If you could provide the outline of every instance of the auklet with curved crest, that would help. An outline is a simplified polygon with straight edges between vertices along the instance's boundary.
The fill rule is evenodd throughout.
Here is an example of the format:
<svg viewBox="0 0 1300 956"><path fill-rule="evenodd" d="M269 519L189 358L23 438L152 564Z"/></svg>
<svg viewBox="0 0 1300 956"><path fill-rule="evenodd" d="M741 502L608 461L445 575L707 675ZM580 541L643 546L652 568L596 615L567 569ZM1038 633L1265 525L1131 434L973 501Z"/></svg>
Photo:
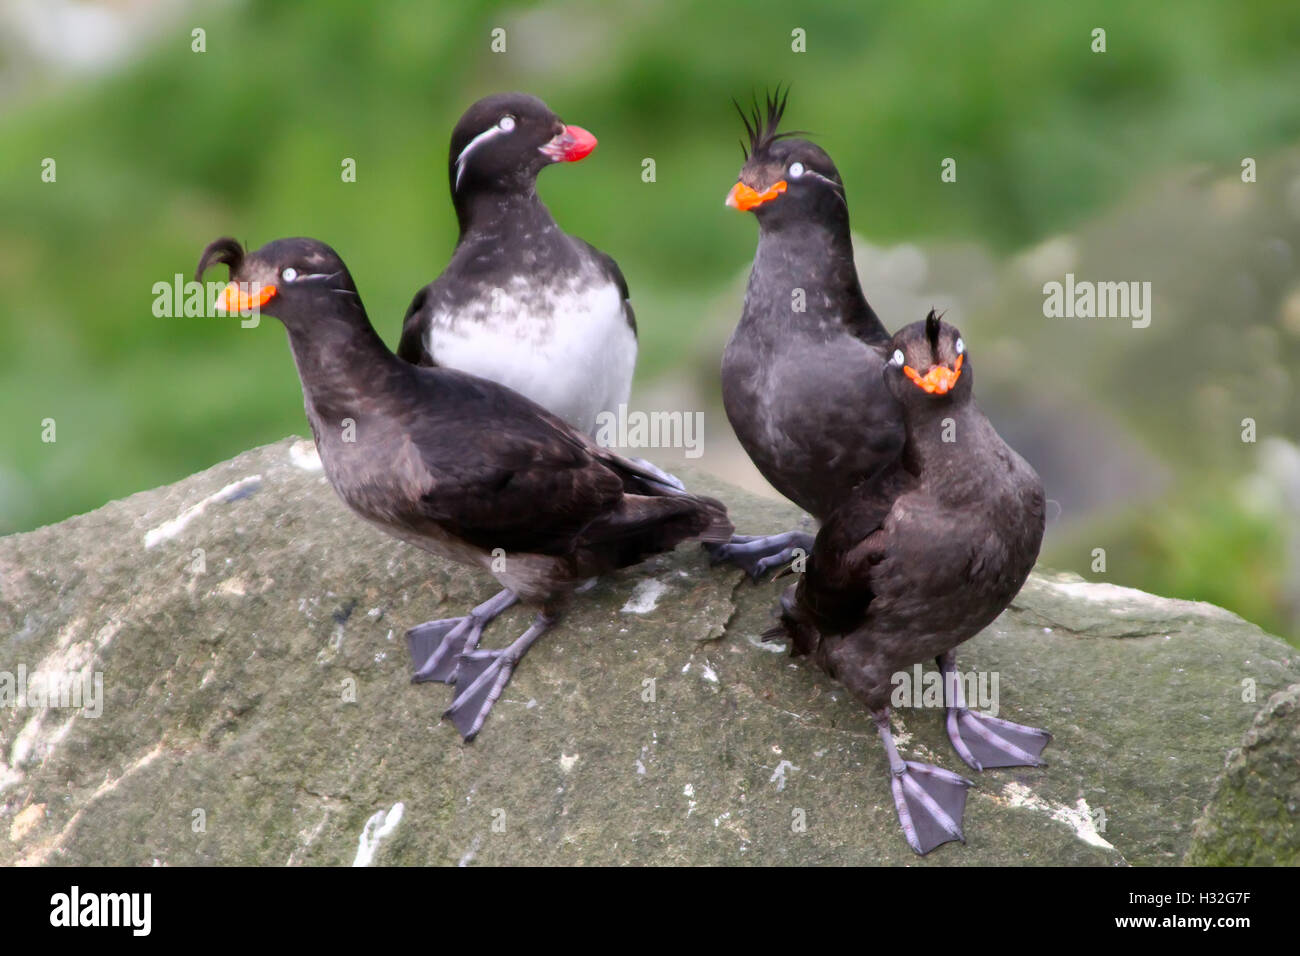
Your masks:
<svg viewBox="0 0 1300 956"><path fill-rule="evenodd" d="M301 382L307 415L327 479L354 513L399 539L458 562L487 569L507 589L449 630L445 620L407 632L413 657L423 665L415 680L460 668L457 693L446 714L467 741L475 737L523 653L557 621L575 587L591 578L635 563L689 539L726 540L732 531L724 506L713 499L687 494L593 441L523 395L493 381L453 369L417 367L394 356L374 331L346 265L328 245L307 238L280 239L248 254L236 240L223 238L208 245L198 264L198 277L217 262L230 266L230 281L222 300L228 312L256 306L285 325ZM541 609L525 633L501 651L476 648L484 621L517 598Z"/></svg>
<svg viewBox="0 0 1300 956"><path fill-rule="evenodd" d="M964 840L962 821L969 780L939 767L903 760L897 752L888 717L894 675L934 658L944 676L947 732L960 757L975 769L1042 764L1039 756L1051 738L1048 732L969 710L956 669L954 648L988 626L1013 600L1036 561L1044 530L1044 489L1034 469L1003 441L974 402L971 357L958 331L931 311L926 320L906 326L892 338L882 379L899 407L906 441L887 464L851 491L826 515L801 579L783 594L781 623L763 636L790 638L792 655L805 654L867 705L888 755L895 806L909 845L921 855L950 840Z"/></svg>
<svg viewBox="0 0 1300 956"><path fill-rule="evenodd" d="M626 282L614 259L589 244L562 231L536 192L539 171L554 163L580 161L596 147L596 137L580 127L564 124L541 99L521 93L491 95L473 104L455 125L450 143L449 183L459 226L459 240L445 271L415 295L404 320L398 356L414 364L456 368L512 387L588 435L596 430L598 414L628 402L637 353L636 325Z"/></svg>
<svg viewBox="0 0 1300 956"><path fill-rule="evenodd" d="M722 363L722 389L726 414L744 450L773 487L820 521L859 484L897 456L905 437L898 406L881 378L889 335L863 294L854 262L845 189L835 165L824 150L793 132L777 132L788 94L768 95L764 112L755 104L752 119L740 110L750 142L739 178L726 198L726 205L757 216L759 236L740 321L727 344ZM809 553L814 535L799 530L763 536L737 536L728 544L709 548L716 560L732 560L756 577L789 560L797 548Z"/></svg>

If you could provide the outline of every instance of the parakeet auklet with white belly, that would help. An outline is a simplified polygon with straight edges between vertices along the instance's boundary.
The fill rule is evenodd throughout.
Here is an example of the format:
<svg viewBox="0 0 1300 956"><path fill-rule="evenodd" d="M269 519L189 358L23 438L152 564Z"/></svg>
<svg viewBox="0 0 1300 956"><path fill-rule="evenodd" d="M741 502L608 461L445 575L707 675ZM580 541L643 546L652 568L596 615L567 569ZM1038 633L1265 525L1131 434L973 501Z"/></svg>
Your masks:
<svg viewBox="0 0 1300 956"><path fill-rule="evenodd" d="M595 136L578 126L567 126L540 99L518 92L482 98L466 111L451 134L449 180L460 232L457 246L444 272L416 295L405 316L398 356L414 364L459 369L509 386L589 435L595 431L598 415L628 401L637 353L636 325L624 277L612 257L561 230L536 193L536 176L553 163L582 160L597 146Z"/></svg>
<svg viewBox="0 0 1300 956"><path fill-rule="evenodd" d="M625 279L612 257L561 230L535 191L538 173L550 164L582 160L596 147L596 137L581 127L565 124L539 98L521 93L492 94L473 104L456 124L451 137L448 176L459 227L458 243L444 273L417 293L406 313L397 356L417 366L454 368L503 384L526 396L583 433L594 435L601 412L615 413L628 402L638 349L636 323ZM441 627L457 635L469 627L478 632L514 600L505 590L466 616L423 626L430 637ZM417 679L456 682L458 669L430 669L417 663ZM633 464L684 491L679 480L644 460L632 458Z"/></svg>

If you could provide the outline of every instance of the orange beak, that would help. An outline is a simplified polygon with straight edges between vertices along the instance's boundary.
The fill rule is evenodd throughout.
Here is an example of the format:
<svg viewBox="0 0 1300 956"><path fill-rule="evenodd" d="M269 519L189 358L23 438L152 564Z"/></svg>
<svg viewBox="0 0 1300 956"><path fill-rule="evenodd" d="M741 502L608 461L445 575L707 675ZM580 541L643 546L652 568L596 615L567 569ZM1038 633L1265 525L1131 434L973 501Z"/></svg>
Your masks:
<svg viewBox="0 0 1300 956"><path fill-rule="evenodd" d="M266 285L252 284L252 291L248 291L247 285L232 281L223 290L219 304L227 314L246 312L263 306L278 293L275 285Z"/></svg>
<svg viewBox="0 0 1300 956"><path fill-rule="evenodd" d="M934 366L923 377L911 366L904 366L903 370L905 375L918 387L931 394L945 394L954 388L960 376L964 357L964 353L957 357L954 367L950 369L941 365Z"/></svg>
<svg viewBox="0 0 1300 956"><path fill-rule="evenodd" d="M787 182L782 179L761 194L742 182L737 182L732 188L725 199L725 205L743 212L751 210L777 197L787 190Z"/></svg>

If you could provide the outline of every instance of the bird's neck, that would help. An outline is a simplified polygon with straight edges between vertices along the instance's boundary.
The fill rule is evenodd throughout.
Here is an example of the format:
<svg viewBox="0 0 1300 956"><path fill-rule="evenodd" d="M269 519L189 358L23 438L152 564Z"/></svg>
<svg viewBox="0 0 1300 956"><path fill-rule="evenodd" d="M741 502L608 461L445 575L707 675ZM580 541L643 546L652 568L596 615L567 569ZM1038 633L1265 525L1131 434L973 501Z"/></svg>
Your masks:
<svg viewBox="0 0 1300 956"><path fill-rule="evenodd" d="M502 237L508 229L512 231L535 232L555 226L553 218L538 196L534 182L525 189L503 190L477 190L453 196L459 227L459 243L471 237L489 239Z"/></svg>
<svg viewBox="0 0 1300 956"><path fill-rule="evenodd" d="M330 423L358 416L357 403L359 397L379 388L391 366L401 361L390 351L371 325L359 299L352 296L340 296L344 300L303 323L287 323L291 349L301 382L306 407L309 415Z"/></svg>
<svg viewBox="0 0 1300 956"><path fill-rule="evenodd" d="M800 220L761 230L750 279L751 293L760 282L763 298L792 313L793 324L828 324L837 328L845 328L863 340L872 343L888 341L888 333L866 299L857 274L847 219L836 219L828 223Z"/></svg>
<svg viewBox="0 0 1300 956"><path fill-rule="evenodd" d="M991 425L969 396L962 402L925 401L905 411L907 436L903 457L909 472L926 476L937 497L957 500L980 488L980 475L985 475L984 459L1000 441Z"/></svg>

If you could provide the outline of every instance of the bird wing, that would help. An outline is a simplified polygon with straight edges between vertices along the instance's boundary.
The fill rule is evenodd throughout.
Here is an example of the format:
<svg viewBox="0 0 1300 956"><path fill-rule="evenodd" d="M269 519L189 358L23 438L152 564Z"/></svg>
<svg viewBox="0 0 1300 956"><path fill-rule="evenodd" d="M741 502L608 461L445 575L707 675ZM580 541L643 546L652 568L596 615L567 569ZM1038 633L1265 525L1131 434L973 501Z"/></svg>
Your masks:
<svg viewBox="0 0 1300 956"><path fill-rule="evenodd" d="M433 366L437 364L427 350L425 330L425 308L430 295L430 286L425 286L417 292L405 314L397 354L402 360L414 365Z"/></svg>
<svg viewBox="0 0 1300 956"><path fill-rule="evenodd" d="M623 301L624 315L635 337L637 334L637 328L634 310L630 302L630 294L626 280L615 260L610 256L584 240L573 236L574 241L587 251L598 264L604 273L619 289Z"/></svg>
<svg viewBox="0 0 1300 956"><path fill-rule="evenodd" d="M875 596L872 586L872 570L884 557L884 526L897 498L915 481L898 460L856 488L854 495L826 517L815 540L813 551L798 584L788 589L782 597L779 623L763 634L765 640L785 638L791 641L791 654L811 654L823 635L846 634L861 625Z"/></svg>
<svg viewBox="0 0 1300 956"><path fill-rule="evenodd" d="M433 387L418 405L399 412L404 442L400 463L393 468L413 493L399 496L408 512L395 516L398 522L418 526L427 522L476 547L488 550L550 554L565 554L585 527L619 505L624 493L624 480L585 439L523 396L496 383L450 369L418 370Z"/></svg>
<svg viewBox="0 0 1300 956"><path fill-rule="evenodd" d="M806 573L800 585L800 604L822 633L845 633L860 625L875 594L872 588L872 569L883 557L884 526L897 498L915 479L896 463L860 486L857 493L827 518L818 534Z"/></svg>

